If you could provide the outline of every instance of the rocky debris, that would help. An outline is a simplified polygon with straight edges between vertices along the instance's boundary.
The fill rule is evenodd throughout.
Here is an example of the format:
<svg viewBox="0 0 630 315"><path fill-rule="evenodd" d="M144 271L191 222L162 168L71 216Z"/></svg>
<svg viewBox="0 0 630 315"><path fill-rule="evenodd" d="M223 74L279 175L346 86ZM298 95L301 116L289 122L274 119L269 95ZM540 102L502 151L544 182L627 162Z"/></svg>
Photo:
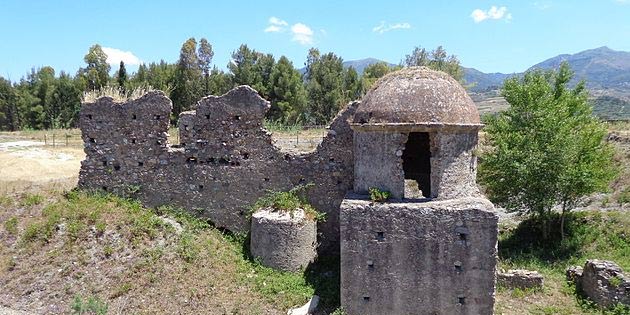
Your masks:
<svg viewBox="0 0 630 315"><path fill-rule="evenodd" d="M174 229L175 233L179 235L182 231L183 233L183 228L180 223L173 219L165 216L160 216L159 219L164 223L169 225Z"/></svg>
<svg viewBox="0 0 630 315"><path fill-rule="evenodd" d="M542 275L536 271L522 270L509 270L506 272L499 272L497 275L497 282L499 286L510 289L525 289L542 288L544 285L544 279Z"/></svg>
<svg viewBox="0 0 630 315"><path fill-rule="evenodd" d="M259 259L263 265L276 269L286 271L297 271L308 266L316 258L317 236L317 221L307 217L305 213L302 209L297 209L291 212L285 211L279 211L268 208L257 210L252 216L251 237L250 248L252 256Z"/></svg>
<svg viewBox="0 0 630 315"><path fill-rule="evenodd" d="M315 295L305 304L302 307L290 309L287 313L287 315L305 315L312 314L316 311L319 301L319 296Z"/></svg>
<svg viewBox="0 0 630 315"><path fill-rule="evenodd" d="M597 260L588 260L583 268L574 266L567 269L567 280L574 281L579 293L580 292L593 301L599 306L603 308L608 308L613 307L619 304L630 306L630 276L624 274L621 268L615 263L611 261Z"/></svg>

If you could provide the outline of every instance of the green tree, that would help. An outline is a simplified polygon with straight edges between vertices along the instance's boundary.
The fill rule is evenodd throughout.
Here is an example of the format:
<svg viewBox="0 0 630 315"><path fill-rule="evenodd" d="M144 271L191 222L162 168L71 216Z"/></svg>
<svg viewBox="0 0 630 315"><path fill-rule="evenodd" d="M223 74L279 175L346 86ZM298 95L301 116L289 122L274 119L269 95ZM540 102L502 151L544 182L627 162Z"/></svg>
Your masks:
<svg viewBox="0 0 630 315"><path fill-rule="evenodd" d="M120 90L124 93L126 93L126 89L127 85L128 77L124 62L121 60L120 62L119 69L117 73L117 83Z"/></svg>
<svg viewBox="0 0 630 315"><path fill-rule="evenodd" d="M424 66L436 70L446 72L459 82L463 82L463 70L458 59L455 55L448 55L446 51L442 46L438 46L435 50L429 52L424 48L418 46L408 55L406 55L404 59L400 64L407 67L418 66Z"/></svg>
<svg viewBox="0 0 630 315"><path fill-rule="evenodd" d="M81 104L81 91L75 84L71 76L63 72L61 72L51 98L51 106L54 110L55 114L54 113L52 128L69 128L77 126L79 112Z"/></svg>
<svg viewBox="0 0 630 315"><path fill-rule="evenodd" d="M402 67L400 66L390 66L385 62L379 62L368 65L365 69L362 77L364 88L365 90L369 90L376 81L380 78L391 72L398 70Z"/></svg>
<svg viewBox="0 0 630 315"><path fill-rule="evenodd" d="M0 130L6 130L15 131L20 128L20 123L18 110L17 103L17 96L16 91L11 82L7 80L0 76Z"/></svg>
<svg viewBox="0 0 630 315"><path fill-rule="evenodd" d="M88 90L97 90L107 85L109 78L109 72L111 68L107 61L107 55L103 52L102 48L98 43L89 48L88 53L84 56L84 60L87 65L86 69L81 69L79 72L86 78Z"/></svg>
<svg viewBox="0 0 630 315"><path fill-rule="evenodd" d="M344 70L344 100L349 101L356 100L362 97L364 91L364 87L363 83L354 67L351 66Z"/></svg>
<svg viewBox="0 0 630 315"><path fill-rule="evenodd" d="M608 130L592 113L592 109L587 99L587 93L582 82L572 89L567 86L573 75L568 65L564 63L557 72L529 71L520 79L516 77L506 80L503 87L502 94L511 106L508 110L489 120L486 128L487 138L491 148L481 159L479 178L493 201L511 211L517 211L539 216L544 220L543 238L547 239L549 232L548 223L554 207L559 206L561 210L561 234L566 213L572 209L580 198L596 191L605 189L617 172L613 160L614 148L604 140Z"/></svg>
<svg viewBox="0 0 630 315"><path fill-rule="evenodd" d="M213 95L221 95L226 93L233 87L232 82L231 76L223 71L214 66L210 73L209 80L209 93Z"/></svg>
<svg viewBox="0 0 630 315"><path fill-rule="evenodd" d="M342 63L342 59L331 52L323 55L322 56L317 48L310 48L307 58L305 78L308 95L308 109L305 114L312 123L323 124L327 123L332 119L347 100L344 97L344 71Z"/></svg>
<svg viewBox="0 0 630 315"><path fill-rule="evenodd" d="M268 119L292 125L303 122L303 115L307 103L306 92L299 71L295 69L292 62L285 56L281 56L277 63L273 67L270 80L271 94L271 108L267 115Z"/></svg>
<svg viewBox="0 0 630 315"><path fill-rule="evenodd" d="M212 46L205 38L201 38L199 45L198 51L199 65L203 75L204 79L204 94L206 95L210 94L210 83L209 79L210 73L210 67L214 54Z"/></svg>
<svg viewBox="0 0 630 315"><path fill-rule="evenodd" d="M179 59L176 66L174 80L174 88L171 94L171 98L173 102L173 110L174 120L176 120L180 113L190 109L201 97L203 93L201 86L201 81L202 75L199 65L199 61L197 53L197 41L193 38L189 38L182 46Z"/></svg>

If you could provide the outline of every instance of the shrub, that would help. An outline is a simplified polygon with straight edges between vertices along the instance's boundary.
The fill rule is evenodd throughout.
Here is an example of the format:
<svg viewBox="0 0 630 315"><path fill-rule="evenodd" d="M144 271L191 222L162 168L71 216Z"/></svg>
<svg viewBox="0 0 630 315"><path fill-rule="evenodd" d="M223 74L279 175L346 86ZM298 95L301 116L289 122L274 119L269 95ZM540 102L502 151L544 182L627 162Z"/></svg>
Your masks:
<svg viewBox="0 0 630 315"><path fill-rule="evenodd" d="M252 207L250 215L254 213L257 210L265 208L272 208L274 211L287 212L292 215L296 210L301 209L304 211L307 218L313 220L321 222L325 220L325 213L318 212L307 200L304 191L308 188L313 186L313 184L306 185L300 185L295 187L288 191L271 191L266 195L260 198Z"/></svg>
<svg viewBox="0 0 630 315"><path fill-rule="evenodd" d="M391 196L391 194L389 191L385 191L381 190L378 188L374 187L370 187L369 190L370 199L375 202L384 202L388 200Z"/></svg>

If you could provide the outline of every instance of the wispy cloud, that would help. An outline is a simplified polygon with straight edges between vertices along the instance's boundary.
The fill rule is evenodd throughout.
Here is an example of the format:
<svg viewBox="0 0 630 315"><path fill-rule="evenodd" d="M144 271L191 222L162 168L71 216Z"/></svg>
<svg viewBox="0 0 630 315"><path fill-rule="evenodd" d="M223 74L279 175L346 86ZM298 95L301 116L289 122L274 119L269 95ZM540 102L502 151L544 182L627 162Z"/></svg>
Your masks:
<svg viewBox="0 0 630 315"><path fill-rule="evenodd" d="M509 21L512 19L512 15L508 11L507 7L503 6L499 7L495 6L491 6L491 8L485 11L480 9L475 9L470 15L476 24L486 20L502 20Z"/></svg>
<svg viewBox="0 0 630 315"><path fill-rule="evenodd" d="M288 22L273 16L269 18L268 23L269 23L268 27L264 29L264 32L280 32L284 31L286 26L288 26Z"/></svg>
<svg viewBox="0 0 630 315"><path fill-rule="evenodd" d="M544 1L540 2L536 2L532 3L533 6L540 10L547 10L551 8L552 7L552 3L549 1Z"/></svg>
<svg viewBox="0 0 630 315"><path fill-rule="evenodd" d="M620 4L630 4L630 0L613 0L616 2Z"/></svg>
<svg viewBox="0 0 630 315"><path fill-rule="evenodd" d="M293 36L292 40L298 42L303 45L309 45L313 43L313 34L314 34L311 28L304 24L300 23L297 23L291 26L291 31L293 35Z"/></svg>
<svg viewBox="0 0 630 315"><path fill-rule="evenodd" d="M377 33L382 34L389 31L399 29L407 29L411 28L411 27L410 23L404 22L402 23L388 24L387 25L385 21L381 21L381 23L373 28L372 31Z"/></svg>
<svg viewBox="0 0 630 315"><path fill-rule="evenodd" d="M107 63L114 65L119 65L121 60L127 65L139 65L142 61L130 51L123 51L119 49L107 47L102 47L103 52L107 55Z"/></svg>

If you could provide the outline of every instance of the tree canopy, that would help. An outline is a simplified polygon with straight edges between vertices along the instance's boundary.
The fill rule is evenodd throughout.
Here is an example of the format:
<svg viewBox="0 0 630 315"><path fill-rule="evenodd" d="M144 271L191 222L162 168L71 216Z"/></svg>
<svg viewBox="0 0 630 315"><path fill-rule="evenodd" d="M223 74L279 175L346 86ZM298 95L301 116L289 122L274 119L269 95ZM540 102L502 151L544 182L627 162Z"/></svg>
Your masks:
<svg viewBox="0 0 630 315"><path fill-rule="evenodd" d="M557 72L529 71L521 78L514 77L505 81L502 94L510 105L509 109L489 119L485 129L490 150L482 156L479 171L480 182L484 185L491 200L511 211L517 211L545 217L551 214L554 207L559 206L563 214L573 208L582 196L605 189L617 171L613 162L614 148L604 140L608 132L605 125L592 115L592 108L588 101L583 82L572 88L567 85L573 75L567 63L563 63Z"/></svg>

